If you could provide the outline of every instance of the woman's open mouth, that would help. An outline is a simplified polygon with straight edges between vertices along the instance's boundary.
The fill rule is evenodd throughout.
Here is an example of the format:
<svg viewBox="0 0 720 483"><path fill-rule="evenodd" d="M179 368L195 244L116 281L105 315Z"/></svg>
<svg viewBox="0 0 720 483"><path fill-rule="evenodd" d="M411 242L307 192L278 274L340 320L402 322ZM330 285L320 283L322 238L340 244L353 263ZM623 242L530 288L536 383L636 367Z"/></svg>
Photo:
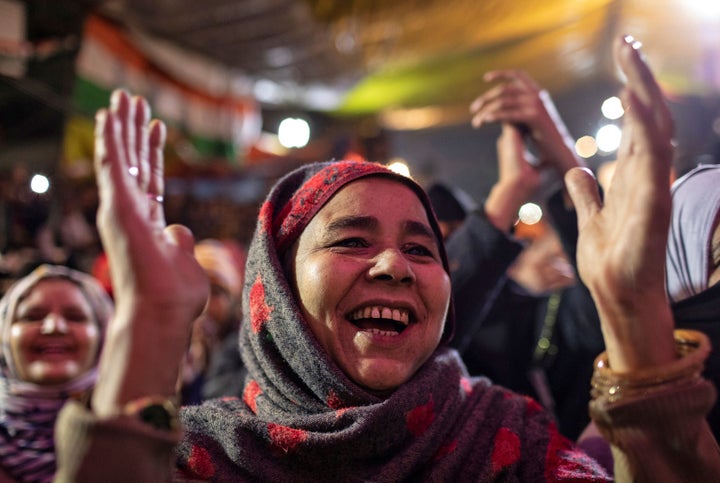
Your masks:
<svg viewBox="0 0 720 483"><path fill-rule="evenodd" d="M355 310L348 315L348 319L358 328L382 335L387 335L391 336L400 334L407 328L411 320L411 314L409 310L402 308L394 308L385 306L373 305Z"/></svg>

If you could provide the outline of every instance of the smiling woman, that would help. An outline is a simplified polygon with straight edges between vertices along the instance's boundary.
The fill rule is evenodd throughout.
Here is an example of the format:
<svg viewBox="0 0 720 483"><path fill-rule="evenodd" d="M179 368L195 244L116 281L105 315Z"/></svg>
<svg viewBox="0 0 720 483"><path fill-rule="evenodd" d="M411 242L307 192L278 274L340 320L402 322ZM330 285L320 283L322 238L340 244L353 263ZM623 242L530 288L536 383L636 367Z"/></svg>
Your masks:
<svg viewBox="0 0 720 483"><path fill-rule="evenodd" d="M101 198L97 222L108 258L113 264L113 285L118 307L103 355L90 407L69 401L58 419L59 481L169 481L608 481L612 478L592 459L560 434L551 416L534 401L491 383L487 378L469 378L457 352L446 345L454 328L447 261L438 224L426 194L415 182L375 163L344 161L304 165L276 182L261 208L246 265L240 349L247 370L242 397L211 400L175 413L172 403L190 326L208 300L208 281L193 255L193 236L186 227L165 224L161 202L164 128L160 121L151 121L147 101L118 90L97 117L95 166ZM597 366L591 415L614 452L616 481L719 481L720 453L704 419L716 396L710 383L698 376L710 347L706 337L688 330L673 336L674 321L664 293L664 267L656 261L664 253L670 198L666 191L672 151L672 123L659 89L633 41L617 39L616 60L627 76L627 125L615 180L602 205L595 181L585 170L571 169L565 179L579 217L578 267L599 309L607 351Z"/></svg>
<svg viewBox="0 0 720 483"><path fill-rule="evenodd" d="M433 235L428 216L414 191L392 179L360 179L337 193L310 222L299 238L294 250L293 282L305 318L324 349L346 374L356 382L372 391L389 391L408 380L428 358L440 341L448 308L450 289L449 275L443 267L438 238ZM362 206L357 200L367 200Z"/></svg>
<svg viewBox="0 0 720 483"><path fill-rule="evenodd" d="M89 275L59 266L43 265L15 283L0 301L0 330L2 345L0 358L0 481L51 481L55 467L53 427L58 412L67 399L90 388L95 380L95 369L106 325L112 312L112 303L100 285Z"/></svg>

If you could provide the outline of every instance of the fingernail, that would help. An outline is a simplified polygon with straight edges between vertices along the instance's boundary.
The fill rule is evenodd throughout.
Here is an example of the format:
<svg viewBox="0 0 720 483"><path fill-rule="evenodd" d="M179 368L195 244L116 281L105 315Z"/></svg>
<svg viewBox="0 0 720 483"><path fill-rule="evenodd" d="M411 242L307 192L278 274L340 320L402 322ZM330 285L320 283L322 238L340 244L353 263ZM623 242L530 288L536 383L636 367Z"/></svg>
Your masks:
<svg viewBox="0 0 720 483"><path fill-rule="evenodd" d="M642 42L639 42L641 41L635 39L632 35L626 35L624 38L625 43L629 45L635 50L639 50L642 46Z"/></svg>
<svg viewBox="0 0 720 483"><path fill-rule="evenodd" d="M125 91L121 89L117 89L112 92L110 100L110 106L112 110L118 110Z"/></svg>

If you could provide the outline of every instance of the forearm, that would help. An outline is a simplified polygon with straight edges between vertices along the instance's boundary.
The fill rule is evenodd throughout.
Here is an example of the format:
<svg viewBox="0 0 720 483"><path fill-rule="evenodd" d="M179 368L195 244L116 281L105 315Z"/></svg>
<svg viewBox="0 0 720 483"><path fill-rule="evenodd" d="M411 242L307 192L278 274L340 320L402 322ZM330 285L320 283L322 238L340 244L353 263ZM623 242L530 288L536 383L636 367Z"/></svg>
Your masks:
<svg viewBox="0 0 720 483"><path fill-rule="evenodd" d="M168 323L185 316L181 314L176 315L170 310L154 307L150 304L132 304L132 309L119 306L108 331L99 368L98 382L94 390L91 404L93 412L102 417L110 417L119 414L122 408L127 402L148 396L174 399L177 394L180 364L189 342L189 333L183 327ZM157 341L162 341L159 346Z"/></svg>

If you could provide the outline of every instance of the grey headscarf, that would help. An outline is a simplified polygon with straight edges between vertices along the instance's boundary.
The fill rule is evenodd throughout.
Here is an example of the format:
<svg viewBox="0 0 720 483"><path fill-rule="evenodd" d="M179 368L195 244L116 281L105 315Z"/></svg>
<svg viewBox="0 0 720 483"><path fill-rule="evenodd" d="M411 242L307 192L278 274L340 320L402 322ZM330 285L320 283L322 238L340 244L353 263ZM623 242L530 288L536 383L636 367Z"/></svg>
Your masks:
<svg viewBox="0 0 720 483"><path fill-rule="evenodd" d="M678 302L708 289L708 282L710 258L710 247L713 233L719 220L720 206L720 165L700 165L689 172L675 182L672 187L672 210L666 258L666 286L671 302Z"/></svg>

